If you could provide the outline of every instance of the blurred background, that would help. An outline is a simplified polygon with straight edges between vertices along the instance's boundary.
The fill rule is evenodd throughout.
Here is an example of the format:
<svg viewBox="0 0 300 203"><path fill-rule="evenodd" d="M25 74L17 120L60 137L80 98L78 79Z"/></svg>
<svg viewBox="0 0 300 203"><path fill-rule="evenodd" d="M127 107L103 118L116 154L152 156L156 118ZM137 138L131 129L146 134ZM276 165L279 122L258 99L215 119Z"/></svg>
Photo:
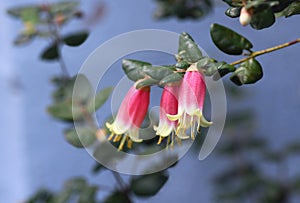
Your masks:
<svg viewBox="0 0 300 203"><path fill-rule="evenodd" d="M299 77L300 73L299 60L300 44L259 57L264 70L264 78L254 85L238 87L224 79L226 85L228 110L226 127L223 135L214 152L202 162L197 159L198 150L192 150L173 168L169 170L169 179L156 196L149 198L137 198L135 202L186 202L192 203L207 202L299 202L300 186L299 155L297 145L291 147L289 143L299 143L300 87ZM62 134L63 124L53 119L47 112L45 108L51 104L51 93L54 89L49 81L53 76L61 74L55 62L44 62L39 60L40 50L50 43L43 40L36 40L29 44L18 48L12 44L22 25L22 23L8 16L5 11L10 7L39 3L44 1L26 0L0 1L0 56L1 60L0 81L1 114L0 119L1 138L0 147L0 202L13 203L24 201L41 187L56 191L61 189L65 180L75 176L85 176L92 183L98 184L114 182L110 172L105 171L96 176L90 174L95 161L84 149L79 150L66 143ZM287 19L281 18L270 28L257 31L248 26L243 28L237 20L225 17L226 4L220 1L215 1L213 11L204 18L182 20L174 18L158 20L152 16L158 8L156 2L152 0L105 1L87 0L80 2L80 8L85 14L84 20L74 20L64 28L63 32L81 29L90 29L90 35L85 43L75 49L63 46L63 55L71 75L75 75L90 53L104 42L117 35L139 29L162 29L180 33L184 31L189 33L194 39L211 57L224 61L231 62L239 59L222 53L212 43L209 32L210 25L216 22L227 26L249 38L254 43L254 50L260 50L299 38L300 29L298 16ZM136 59L159 64L173 63L171 57L161 58L158 53ZM234 192L234 188L239 185L238 181L245 182L246 179L250 181L244 191ZM270 192L270 196L281 196L274 199L257 200L255 195ZM113 68L122 76L121 63L117 62ZM237 175L229 172L232 167L236 169L240 167L242 172ZM109 111L102 110L98 117L109 115ZM266 180L266 188L259 188L262 179ZM279 153L283 149L293 149L291 153ZM231 188L233 193L220 194ZM240 201L234 198L242 194Z"/></svg>

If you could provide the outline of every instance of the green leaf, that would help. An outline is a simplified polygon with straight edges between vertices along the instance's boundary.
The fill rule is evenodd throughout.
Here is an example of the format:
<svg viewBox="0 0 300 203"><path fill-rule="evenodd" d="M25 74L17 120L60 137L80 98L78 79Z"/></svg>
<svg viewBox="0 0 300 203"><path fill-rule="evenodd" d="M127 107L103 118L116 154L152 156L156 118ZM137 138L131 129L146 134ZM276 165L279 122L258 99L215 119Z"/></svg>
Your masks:
<svg viewBox="0 0 300 203"><path fill-rule="evenodd" d="M262 78L263 76L263 71L261 66L258 61L252 58L247 61L240 64L240 65L232 75L230 78L232 82L233 82L238 85L247 84L252 84L256 82Z"/></svg>
<svg viewBox="0 0 300 203"><path fill-rule="evenodd" d="M82 31L80 32L68 35L63 38L64 43L69 46L79 46L85 42L88 37L89 33L86 31Z"/></svg>
<svg viewBox="0 0 300 203"><path fill-rule="evenodd" d="M252 19L250 24L253 28L258 30L263 29L269 27L275 23L275 16L271 9L266 9L259 12L253 14Z"/></svg>
<svg viewBox="0 0 300 203"><path fill-rule="evenodd" d="M144 74L143 69L146 68L152 67L153 66L149 63L141 61L136 60L132 60L126 59L122 61L122 67L125 73L129 79L135 81L145 78L146 75Z"/></svg>
<svg viewBox="0 0 300 203"><path fill-rule="evenodd" d="M105 88L101 90L96 94L95 99L94 101L91 100L90 104L89 102L87 109L88 107L89 112L93 112L97 110L102 107L103 104L107 101L111 94L113 90L113 87L109 87Z"/></svg>
<svg viewBox="0 0 300 203"><path fill-rule="evenodd" d="M210 31L211 37L215 45L222 51L228 54L235 55L239 55L243 53L243 50L247 50L250 51L253 46L251 42L247 39L239 34L228 28L224 26L217 24L213 24L211 25L211 29Z"/></svg>
<svg viewBox="0 0 300 203"><path fill-rule="evenodd" d="M232 18L236 18L240 16L240 12L242 7L230 7L226 10L225 14L230 17Z"/></svg>
<svg viewBox="0 0 300 203"><path fill-rule="evenodd" d="M93 92L93 88L91 84L86 76L82 74L78 74L78 75L73 78L75 78L74 83L76 80L76 91L73 91L73 93L72 97L74 100L73 104L74 103L80 105L85 105L89 103L92 99ZM75 86L75 83L74 84Z"/></svg>
<svg viewBox="0 0 300 203"><path fill-rule="evenodd" d="M163 172L158 172L160 173L156 173L147 175L140 176L132 179L131 182L131 188L134 194L141 197L148 197L153 196L158 193L160 189L161 189L168 179L168 175L167 175Z"/></svg>
<svg viewBox="0 0 300 203"><path fill-rule="evenodd" d="M67 141L67 142L76 147L81 148L89 146L94 143L94 142L96 139L96 130L91 128L83 127L77 127L75 131L75 129L69 129L64 132L65 136L65 138Z"/></svg>
<svg viewBox="0 0 300 203"><path fill-rule="evenodd" d="M218 72L213 75L213 80L217 80L231 72L233 72L237 69L235 67L231 65L226 63L227 62L218 62L217 65L218 63L217 67L218 65Z"/></svg>
<svg viewBox="0 0 300 203"><path fill-rule="evenodd" d="M136 86L137 90L138 89L145 87L154 85L158 84L158 81L151 78L145 78L147 79L143 79L138 82Z"/></svg>
<svg viewBox="0 0 300 203"><path fill-rule="evenodd" d="M159 82L159 86L164 86L169 83L174 83L179 81L182 80L183 76L183 73L175 73L171 74L165 77Z"/></svg>
<svg viewBox="0 0 300 203"><path fill-rule="evenodd" d="M178 54L176 57L179 62L181 61L185 61L187 62L192 63L196 62L202 58L202 53L199 48L190 35L184 32L180 35L179 42Z"/></svg>
<svg viewBox="0 0 300 203"><path fill-rule="evenodd" d="M143 72L144 72L146 76L148 76L153 79L158 81L171 74L176 70L175 67L176 66L167 66L169 67L161 66L152 66L150 67L144 67Z"/></svg>
<svg viewBox="0 0 300 203"><path fill-rule="evenodd" d="M41 59L46 60L57 60L59 57L59 53L58 48L59 48L57 44L53 44L48 47L42 52Z"/></svg>
<svg viewBox="0 0 300 203"><path fill-rule="evenodd" d="M117 191L113 193L107 197L104 201L104 203L132 203L132 202L126 193L120 192L121 191Z"/></svg>
<svg viewBox="0 0 300 203"><path fill-rule="evenodd" d="M291 3L290 5L283 10L283 14L285 17L289 17L295 15L300 14L300 2L298 1Z"/></svg>

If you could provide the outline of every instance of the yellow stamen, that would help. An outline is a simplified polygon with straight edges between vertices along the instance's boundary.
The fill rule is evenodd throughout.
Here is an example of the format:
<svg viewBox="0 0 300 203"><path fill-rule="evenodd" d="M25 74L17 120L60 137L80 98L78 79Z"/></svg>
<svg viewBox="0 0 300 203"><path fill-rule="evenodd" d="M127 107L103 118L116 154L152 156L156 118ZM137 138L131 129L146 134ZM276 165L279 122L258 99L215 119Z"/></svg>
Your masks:
<svg viewBox="0 0 300 203"><path fill-rule="evenodd" d="M126 136L123 136L123 137L118 148L118 151L121 151L123 149L125 142L127 138L127 134Z"/></svg>

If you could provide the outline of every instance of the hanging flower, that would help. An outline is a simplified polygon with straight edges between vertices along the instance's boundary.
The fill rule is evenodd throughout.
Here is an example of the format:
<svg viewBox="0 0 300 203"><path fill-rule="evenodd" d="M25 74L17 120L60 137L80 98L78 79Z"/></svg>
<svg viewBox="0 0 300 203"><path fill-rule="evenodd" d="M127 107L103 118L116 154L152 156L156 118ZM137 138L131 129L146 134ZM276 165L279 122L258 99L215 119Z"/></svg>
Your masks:
<svg viewBox="0 0 300 203"><path fill-rule="evenodd" d="M159 124L158 126L154 126L154 129L159 137L158 145L159 144L160 144L164 138L168 137L168 145L171 141L171 146L173 146L173 143L175 135L177 125L178 121L172 121L167 117L167 113L172 115L177 114L178 108L178 94L179 86L177 85L167 86L167 84L164 88L161 98L160 105L160 115ZM171 139L170 138L171 135Z"/></svg>
<svg viewBox="0 0 300 203"><path fill-rule="evenodd" d="M127 147L131 149L132 142L140 142L143 140L139 138L139 130L148 110L149 101L150 95L150 87L146 87L137 89L133 85L127 93L123 101L122 102L117 114L115 121L111 124L106 122L107 127L111 133L110 137L108 139L115 142L121 141L118 150L122 150L125 143L127 140Z"/></svg>
<svg viewBox="0 0 300 203"><path fill-rule="evenodd" d="M179 90L179 99L178 110L177 114L167 114L168 118L172 121L178 121L178 127L177 125L176 135L181 139L187 139L190 137L193 139L195 138L195 133L196 125L197 123L197 131L200 131L200 126L205 127L211 126L212 122L208 122L204 117L202 113L205 96L206 91L206 87L204 77L204 75L198 71L196 65L191 65L187 70L181 83ZM185 132L190 129L191 133L189 137Z"/></svg>

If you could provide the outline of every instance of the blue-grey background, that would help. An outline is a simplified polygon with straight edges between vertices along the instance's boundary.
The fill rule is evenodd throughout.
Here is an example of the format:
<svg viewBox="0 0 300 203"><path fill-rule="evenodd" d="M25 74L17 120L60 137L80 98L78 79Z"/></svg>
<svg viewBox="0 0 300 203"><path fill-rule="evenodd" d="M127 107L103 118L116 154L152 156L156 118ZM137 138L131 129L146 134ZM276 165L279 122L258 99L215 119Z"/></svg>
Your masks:
<svg viewBox="0 0 300 203"><path fill-rule="evenodd" d="M77 150L65 142L62 133L64 125L52 119L46 112L46 108L51 102L51 94L53 87L48 79L61 73L57 63L45 63L38 59L40 52L48 43L39 39L27 46L19 48L13 46L12 42L22 23L10 18L4 12L9 7L21 4L43 2L32 0L0 1L0 57L1 61L0 74L0 102L1 106L0 123L1 140L0 145L0 202L11 203L20 202L42 186L56 190L61 188L65 180L71 177L83 175L89 177L91 182L104 184L114 180L109 173L105 172L99 176L93 177L89 175L94 161L85 150ZM224 16L225 5L218 0L215 11L204 19L195 21L179 21L174 19L159 21L155 21L152 16L156 6L153 0L115 0L113 1L103 1L106 5L106 14L100 22L89 27L91 34L87 41L78 48L72 48L64 47L63 52L67 65L71 73L75 74L89 54L102 43L119 34L133 30L150 28L170 30L179 33L185 31L191 34L197 43L211 56L221 60L233 61L239 58L228 56L218 51L211 41L209 34L210 24L216 22L226 25L243 34L253 41L255 50L259 50L292 40L300 36L299 16L288 19L278 19L275 25L268 29L257 31L247 27L241 27L236 19L231 19ZM300 91L300 83L299 79L300 71L299 62L300 44L259 58L264 68L264 78L256 84L241 88L248 93L247 105L252 107L256 114L259 133L269 139L276 146L293 139L299 139ZM175 168L170 170L170 178L166 185L154 198L141 200L137 202L184 202L188 200L188 203L213 202L212 185L210 181L213 175L224 166L216 160L213 154L202 162L194 156L187 155ZM94 0L82 1L82 8L88 14L98 1ZM67 31L86 27L86 23L77 21L68 26ZM162 59L155 59L153 63L166 62ZM98 116L107 116L108 112L103 111ZM122 75L121 66L118 74ZM228 101L229 106L234 102Z"/></svg>

